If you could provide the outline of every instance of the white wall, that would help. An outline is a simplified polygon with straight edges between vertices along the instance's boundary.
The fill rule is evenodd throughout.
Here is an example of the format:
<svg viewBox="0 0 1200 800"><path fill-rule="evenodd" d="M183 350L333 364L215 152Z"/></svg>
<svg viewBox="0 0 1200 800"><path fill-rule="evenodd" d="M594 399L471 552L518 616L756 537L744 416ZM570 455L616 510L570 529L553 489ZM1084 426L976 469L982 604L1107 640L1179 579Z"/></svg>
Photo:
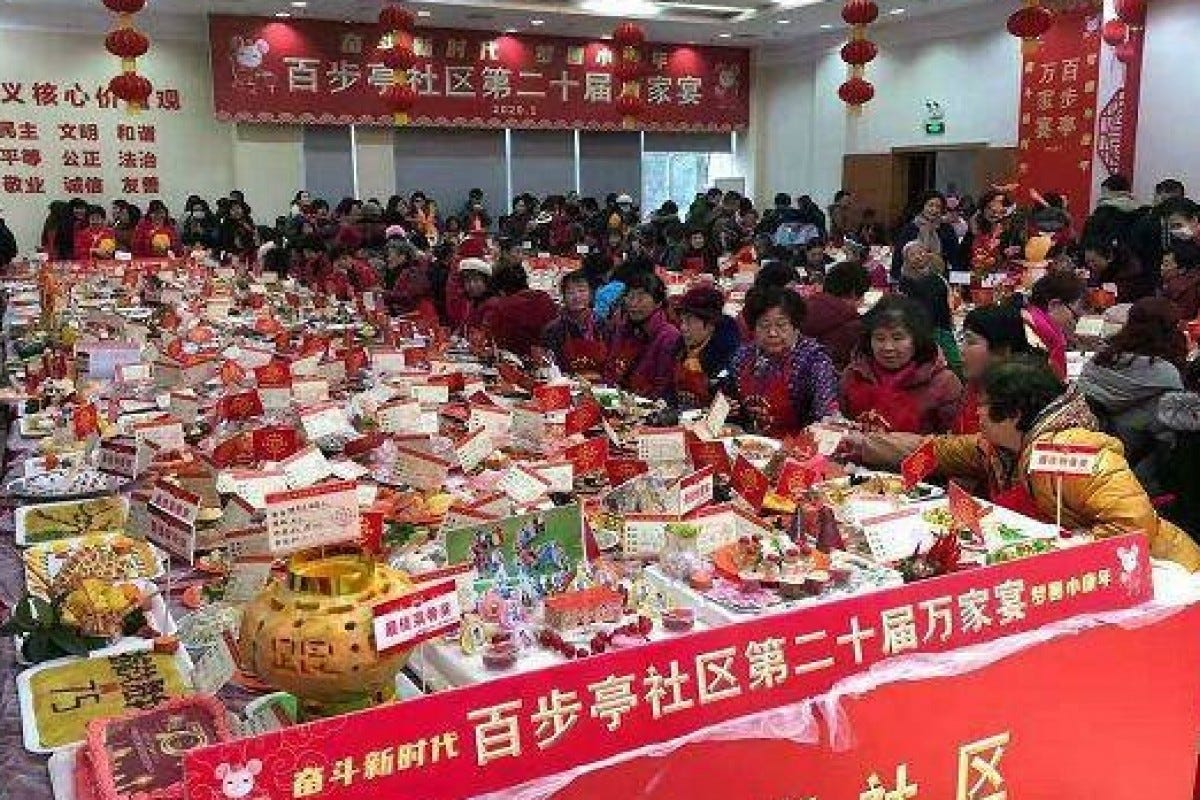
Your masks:
<svg viewBox="0 0 1200 800"><path fill-rule="evenodd" d="M1193 198L1200 197L1200 74L1196 64L1197 36L1200 32L1200 3L1195 0L1155 0L1149 7L1142 81L1137 157L1135 168L1135 190L1144 200L1152 197L1154 184L1167 177L1180 178Z"/></svg>
<svg viewBox="0 0 1200 800"><path fill-rule="evenodd" d="M843 156L848 153L883 153L902 147L941 147L961 144L1016 145L1020 71L1019 43L1000 26L994 30L942 39L926 39L918 43L877 37L882 53L867 69L867 79L876 86L876 97L858 116L850 115L836 93L848 70L838 55L839 44L812 58L793 61L764 60L757 74L764 132L756 140L761 150L758 154L757 197L765 202L777 191L810 194L821 203L829 202L840 187ZM929 137L924 131L927 98L938 101L946 112L946 135Z"/></svg>
<svg viewBox="0 0 1200 800"><path fill-rule="evenodd" d="M104 195L88 199L104 205L121 194L121 178L132 173L119 167L116 129L118 124L155 125L160 196L173 210L179 208L189 193L224 194L231 188L233 165L230 128L213 118L207 47L204 42L155 39L147 56L139 61L140 69L157 86L179 89L182 97L182 112L153 109L132 118L122 109L99 109L94 102L80 110L62 102L61 93L77 81L91 97L119 71L118 61L104 50L102 34L70 34L0 29L0 74L5 82L24 83L26 105L0 104L0 121L33 122L39 126L40 142L0 141L0 147L38 147L44 160L39 169L0 166L0 175L44 176L46 195L0 194L6 220L24 251L36 247L48 202L64 197L63 177L94 174L104 180ZM59 142L59 123L95 123L100 126L101 169L87 170L62 166L64 149L83 149L83 143ZM27 93L34 82L58 83L61 105L37 107ZM153 196L140 196L142 206Z"/></svg>

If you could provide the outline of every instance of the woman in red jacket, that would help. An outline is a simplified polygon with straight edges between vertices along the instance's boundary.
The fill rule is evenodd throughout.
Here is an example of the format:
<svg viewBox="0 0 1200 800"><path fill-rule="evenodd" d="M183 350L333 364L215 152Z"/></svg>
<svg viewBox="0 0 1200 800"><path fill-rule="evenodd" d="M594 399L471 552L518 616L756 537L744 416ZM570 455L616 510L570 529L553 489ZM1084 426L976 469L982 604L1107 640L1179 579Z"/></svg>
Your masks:
<svg viewBox="0 0 1200 800"><path fill-rule="evenodd" d="M842 405L845 415L870 430L929 434L949 432L957 419L963 398L963 385L947 365L937 346L932 326L923 308L911 299L900 295L882 298L864 318L864 332L858 355L846 370L842 380Z"/></svg>
<svg viewBox="0 0 1200 800"><path fill-rule="evenodd" d="M74 258L78 260L111 259L116 251L117 241L115 230L106 223L106 213L103 207L94 205L88 208L88 226L76 232L74 240Z"/></svg>
<svg viewBox="0 0 1200 800"><path fill-rule="evenodd" d="M429 327L436 327L439 322L432 295L432 287L426 262L418 251L407 239L393 238L388 241L383 276L384 299L389 312L394 315L416 315Z"/></svg>
<svg viewBox="0 0 1200 800"><path fill-rule="evenodd" d="M132 253L134 257L145 258L163 257L169 255L182 255L183 249L178 228L174 221L170 218L165 204L159 200L153 200L149 204L145 215L134 229L132 244Z"/></svg>
<svg viewBox="0 0 1200 800"><path fill-rule="evenodd" d="M557 304L545 291L530 289L525 269L519 262L501 263L494 275L493 284L498 294L483 317L484 327L490 332L497 347L522 357L529 357L533 346L540 345L542 331L558 314Z"/></svg>

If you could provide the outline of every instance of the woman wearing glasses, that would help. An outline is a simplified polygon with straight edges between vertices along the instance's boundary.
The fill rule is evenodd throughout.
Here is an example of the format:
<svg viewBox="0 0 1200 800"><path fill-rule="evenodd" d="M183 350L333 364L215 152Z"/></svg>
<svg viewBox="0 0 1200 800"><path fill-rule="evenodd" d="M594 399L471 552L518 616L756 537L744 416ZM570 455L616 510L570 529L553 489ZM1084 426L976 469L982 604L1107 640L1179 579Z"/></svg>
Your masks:
<svg viewBox="0 0 1200 800"><path fill-rule="evenodd" d="M771 436L784 436L797 433L810 424L838 412L838 376L830 357L821 345L800 333L805 314L804 301L795 293L786 289L752 290L747 296L744 313L754 341L743 346L734 359L727 391L740 407L742 418L747 427Z"/></svg>

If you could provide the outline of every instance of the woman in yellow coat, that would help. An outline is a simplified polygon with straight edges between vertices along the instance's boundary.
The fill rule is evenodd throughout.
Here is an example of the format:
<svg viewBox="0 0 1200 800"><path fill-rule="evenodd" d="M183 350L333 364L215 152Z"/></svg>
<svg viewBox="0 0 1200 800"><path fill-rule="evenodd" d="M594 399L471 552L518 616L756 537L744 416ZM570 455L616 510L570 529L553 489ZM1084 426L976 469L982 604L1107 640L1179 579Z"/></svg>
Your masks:
<svg viewBox="0 0 1200 800"><path fill-rule="evenodd" d="M1126 462L1120 441L1094 430L1097 422L1080 394L1066 389L1043 360L1018 358L994 364L985 374L979 400L980 434L933 437L933 449L937 462L937 473L944 477L972 481L987 492L990 501L1030 517L1052 522L1056 518L1057 477L1028 471L1034 443L1098 447L1100 457L1092 475L1062 477L1062 523L1065 528L1087 530L1098 538L1142 531L1148 538L1152 557L1177 562L1190 571L1200 570L1200 549L1185 532L1158 516L1147 495ZM860 443L865 463L883 463L900 457L888 440L868 438Z"/></svg>

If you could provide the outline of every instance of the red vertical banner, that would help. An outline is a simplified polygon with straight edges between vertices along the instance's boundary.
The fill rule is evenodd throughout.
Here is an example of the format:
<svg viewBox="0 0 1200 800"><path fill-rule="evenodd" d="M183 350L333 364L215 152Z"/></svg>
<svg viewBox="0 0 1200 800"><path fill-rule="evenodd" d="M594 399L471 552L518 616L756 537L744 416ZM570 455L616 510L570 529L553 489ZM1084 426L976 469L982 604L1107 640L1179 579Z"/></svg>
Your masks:
<svg viewBox="0 0 1200 800"><path fill-rule="evenodd" d="M1042 43L1036 52L1024 55L1019 115L1019 178L1023 186L1043 192L1055 192L1065 195L1072 209L1089 209L1094 147L1096 143L1097 97L1099 89L1101 40L1098 14L1082 11L1058 14L1052 27L1041 39Z"/></svg>

